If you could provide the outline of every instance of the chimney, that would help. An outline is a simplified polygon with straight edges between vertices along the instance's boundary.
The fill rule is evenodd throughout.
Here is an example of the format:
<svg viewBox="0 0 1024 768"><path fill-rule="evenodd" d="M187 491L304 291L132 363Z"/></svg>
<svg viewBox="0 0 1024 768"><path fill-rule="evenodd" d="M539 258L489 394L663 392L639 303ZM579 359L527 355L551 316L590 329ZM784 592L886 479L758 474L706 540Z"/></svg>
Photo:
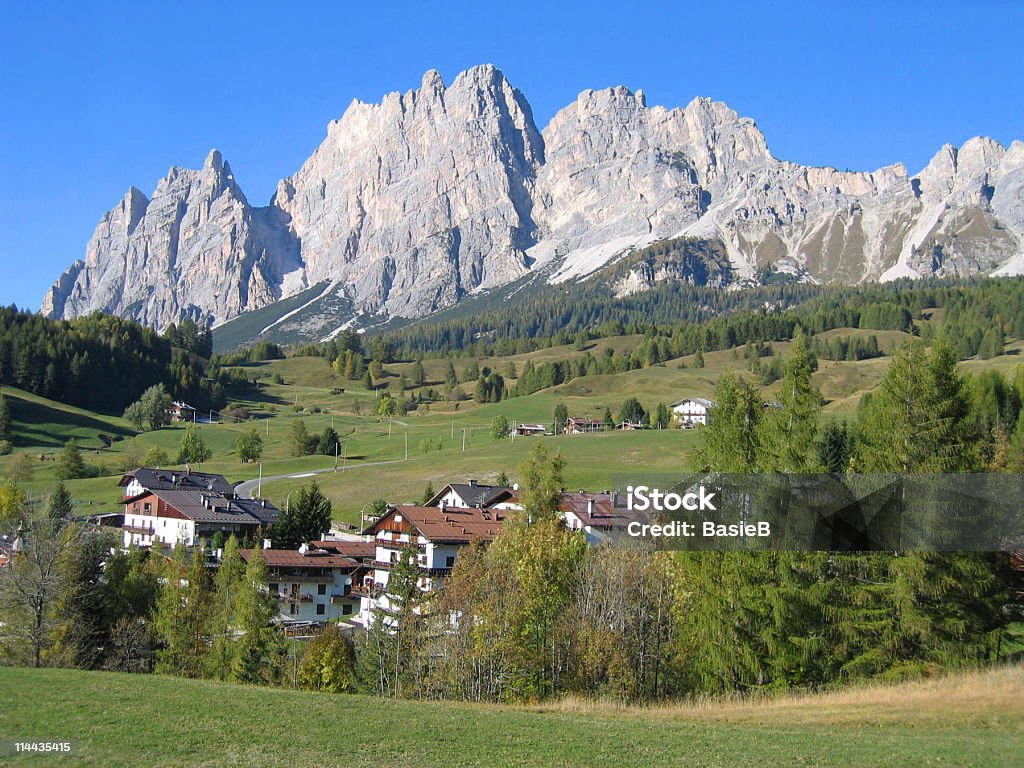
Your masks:
<svg viewBox="0 0 1024 768"><path fill-rule="evenodd" d="M271 540L266 538L262 540L262 549L270 549L272 544Z"/></svg>
<svg viewBox="0 0 1024 768"><path fill-rule="evenodd" d="M441 512L445 512L447 507L447 505L446 500L442 499L440 503L440 508Z"/></svg>
<svg viewBox="0 0 1024 768"><path fill-rule="evenodd" d="M617 490L612 492L611 496L612 508L617 507Z"/></svg>
<svg viewBox="0 0 1024 768"><path fill-rule="evenodd" d="M587 512L588 516L593 517L594 513L594 499L587 499Z"/></svg>
<svg viewBox="0 0 1024 768"><path fill-rule="evenodd" d="M517 483L513 483L512 488L513 491L518 491L519 489L519 484Z"/></svg>
<svg viewBox="0 0 1024 768"><path fill-rule="evenodd" d="M477 480L475 479L470 479L468 482L470 487L477 487Z"/></svg>
<svg viewBox="0 0 1024 768"><path fill-rule="evenodd" d="M298 551L301 555L305 556L309 553L309 548L308 544L304 543L299 546Z"/></svg>

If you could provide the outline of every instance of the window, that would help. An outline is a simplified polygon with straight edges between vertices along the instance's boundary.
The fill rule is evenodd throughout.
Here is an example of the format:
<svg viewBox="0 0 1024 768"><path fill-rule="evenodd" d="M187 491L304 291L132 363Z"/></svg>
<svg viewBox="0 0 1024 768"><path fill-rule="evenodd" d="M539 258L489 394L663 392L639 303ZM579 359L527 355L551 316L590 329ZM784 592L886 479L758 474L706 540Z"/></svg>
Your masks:
<svg viewBox="0 0 1024 768"><path fill-rule="evenodd" d="M297 610L297 604L295 603L290 603L289 608L289 613L292 615L296 615L298 611Z"/></svg>
<svg viewBox="0 0 1024 768"><path fill-rule="evenodd" d="M319 584L317 588L317 591L318 595L326 595L326 584Z"/></svg>
<svg viewBox="0 0 1024 768"><path fill-rule="evenodd" d="M454 566L455 560L455 555L451 555L446 557L446 567L450 568Z"/></svg>
<svg viewBox="0 0 1024 768"><path fill-rule="evenodd" d="M319 602L316 606L316 615L325 615L325 604Z"/></svg>
<svg viewBox="0 0 1024 768"><path fill-rule="evenodd" d="M278 583L270 583L269 586L269 592L274 593L278 592L279 588L279 587Z"/></svg>
<svg viewBox="0 0 1024 768"><path fill-rule="evenodd" d="M342 611L343 615L349 615L351 614L353 610L353 606L350 604L345 604Z"/></svg>

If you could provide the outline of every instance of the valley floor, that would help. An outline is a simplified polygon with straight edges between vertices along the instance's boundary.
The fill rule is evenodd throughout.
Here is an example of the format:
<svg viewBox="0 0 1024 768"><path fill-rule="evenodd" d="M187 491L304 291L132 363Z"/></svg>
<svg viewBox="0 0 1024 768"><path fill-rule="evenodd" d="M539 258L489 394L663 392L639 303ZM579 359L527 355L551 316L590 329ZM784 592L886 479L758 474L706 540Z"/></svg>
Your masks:
<svg viewBox="0 0 1024 768"><path fill-rule="evenodd" d="M895 686L874 686L818 695L789 696L761 702L723 702L638 709L576 701L521 707L383 700L361 696L306 693L155 676L61 670L0 668L0 733L5 738L76 741L76 755L4 757L5 765L112 766L311 766L563 766L760 766L1019 766L1024 752L1024 668L1015 667Z"/></svg>

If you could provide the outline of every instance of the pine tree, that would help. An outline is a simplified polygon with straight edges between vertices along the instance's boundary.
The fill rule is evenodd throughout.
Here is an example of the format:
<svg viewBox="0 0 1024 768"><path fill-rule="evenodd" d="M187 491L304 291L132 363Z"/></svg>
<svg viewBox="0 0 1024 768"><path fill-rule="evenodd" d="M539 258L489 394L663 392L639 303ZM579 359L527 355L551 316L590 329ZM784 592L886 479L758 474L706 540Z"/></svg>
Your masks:
<svg viewBox="0 0 1024 768"><path fill-rule="evenodd" d="M65 486L63 482L59 482L57 486L51 493L47 501L47 513L52 520L62 522L68 522L72 520L74 516L74 509L71 495Z"/></svg>
<svg viewBox="0 0 1024 768"><path fill-rule="evenodd" d="M73 439L67 442L57 458L56 465L56 475L61 480L65 480L82 478L87 476L88 470L81 453Z"/></svg>
<svg viewBox="0 0 1024 768"><path fill-rule="evenodd" d="M265 559L259 550L253 550L239 583L235 607L236 628L240 634L235 650L232 667L232 674L235 680L244 683L273 683L271 658L282 655L284 640L276 628L269 626L276 611L275 602L266 590L268 582L268 572Z"/></svg>
<svg viewBox="0 0 1024 768"><path fill-rule="evenodd" d="M790 355L785 364L782 384L778 395L779 407L770 409L761 422L762 433L760 440L762 451L761 466L768 471L799 473L817 472L820 468L817 453L817 431L822 402L820 391L814 385L811 378L816 368L816 361L802 332L798 331L793 341Z"/></svg>
<svg viewBox="0 0 1024 768"><path fill-rule="evenodd" d="M212 639L209 652L206 659L207 674L217 679L225 680L230 678L234 661L235 651L234 631L237 620L236 611L245 565L240 556L237 539L231 535L224 545L219 567L216 573L210 598L209 629Z"/></svg>
<svg viewBox="0 0 1024 768"><path fill-rule="evenodd" d="M272 539L275 548L293 549L305 542L319 539L331 529L332 505L330 499L323 494L315 480L310 485L304 486L290 496L272 531Z"/></svg>
<svg viewBox="0 0 1024 768"><path fill-rule="evenodd" d="M848 427L845 421L834 421L828 423L818 447L818 462L828 473L841 473L846 471L850 459L851 441Z"/></svg>
<svg viewBox="0 0 1024 768"><path fill-rule="evenodd" d="M763 411L760 397L752 386L732 373L726 373L720 378L715 390L716 406L710 411L708 424L699 430L699 444L696 454L697 465L704 470L729 473L751 473L757 471L761 450L759 435L759 425Z"/></svg>
<svg viewBox="0 0 1024 768"><path fill-rule="evenodd" d="M859 471L908 473L968 471L975 463L974 441L969 428L969 406L962 379L956 368L956 358L950 346L940 338L929 351L920 342L913 342L895 354L878 388L871 396L859 420L859 441L855 452Z"/></svg>

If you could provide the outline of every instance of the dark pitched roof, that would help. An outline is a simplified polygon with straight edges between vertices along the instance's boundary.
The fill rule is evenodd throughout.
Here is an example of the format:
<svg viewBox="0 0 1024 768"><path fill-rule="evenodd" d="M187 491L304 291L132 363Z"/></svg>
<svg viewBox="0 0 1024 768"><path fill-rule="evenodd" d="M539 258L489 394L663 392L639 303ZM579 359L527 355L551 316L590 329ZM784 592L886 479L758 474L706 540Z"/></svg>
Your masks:
<svg viewBox="0 0 1024 768"><path fill-rule="evenodd" d="M438 505L440 501L450 490L455 492L470 507L485 507L498 502L511 499L513 495L513 490L505 486L499 486L483 485L475 483L450 483L427 502L426 506L432 507Z"/></svg>
<svg viewBox="0 0 1024 768"><path fill-rule="evenodd" d="M235 493L234 487L223 475L191 471L187 472L181 471L146 468L140 468L132 472L125 473L118 484L123 487L128 485L134 477L144 488L151 490L183 490L190 489L209 492L232 497Z"/></svg>
<svg viewBox="0 0 1024 768"><path fill-rule="evenodd" d="M278 510L271 504L257 500L229 499L213 494L191 490L158 490L150 492L186 517L196 522L211 523L235 523L243 525L270 525L277 521Z"/></svg>

